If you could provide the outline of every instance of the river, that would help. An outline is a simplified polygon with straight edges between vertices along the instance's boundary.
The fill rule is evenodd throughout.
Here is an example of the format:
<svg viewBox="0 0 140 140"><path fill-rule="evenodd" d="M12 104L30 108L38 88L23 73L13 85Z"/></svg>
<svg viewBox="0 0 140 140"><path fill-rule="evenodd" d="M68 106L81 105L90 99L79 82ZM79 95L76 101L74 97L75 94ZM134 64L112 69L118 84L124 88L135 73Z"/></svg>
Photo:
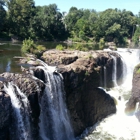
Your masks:
<svg viewBox="0 0 140 140"><path fill-rule="evenodd" d="M16 56L21 56L21 44L8 42L0 42L0 73L7 72L12 72L17 73L21 72L20 67L21 66L17 63L15 58L13 57Z"/></svg>
<svg viewBox="0 0 140 140"><path fill-rule="evenodd" d="M23 54L21 52L21 48L22 42L18 42L14 43L9 41L0 41L0 73L7 72L17 73L21 73L21 67L20 69L21 65L19 64L18 63L18 59L13 58L16 56L22 56ZM92 49L96 50L99 48L93 44L82 44L78 43L74 44L68 44L61 42L36 42L36 44L40 44L45 46L48 49L52 49L56 48L56 46L60 44L66 48L73 49L83 50L88 49L88 50Z"/></svg>
<svg viewBox="0 0 140 140"><path fill-rule="evenodd" d="M133 70L135 65L140 62L139 58L140 54L140 52L136 50L132 50L131 52L126 52L128 51L123 52L124 48L121 53L124 59L125 63L127 63L127 76L128 76L123 85L119 86L117 86L109 91L108 92L109 94L118 100L117 109L117 113L105 119L96 126L97 127L90 128L90 130L94 129L94 131L90 131L91 132L90 133L87 137L86 132L88 132L87 130L80 139L83 140L140 140L140 134L139 127L140 129L140 124L136 118L135 115L131 116L129 116L125 115L124 110L126 101L128 100L128 96L130 95L132 86L132 80ZM21 44L19 43L13 44L15 43L7 42L0 42L0 73L7 72L19 73L21 72L20 68L21 66L16 61L18 60L13 57L16 56L22 56L21 49ZM119 95L121 98L121 100L118 99ZM114 70L115 72L115 68L114 66Z"/></svg>

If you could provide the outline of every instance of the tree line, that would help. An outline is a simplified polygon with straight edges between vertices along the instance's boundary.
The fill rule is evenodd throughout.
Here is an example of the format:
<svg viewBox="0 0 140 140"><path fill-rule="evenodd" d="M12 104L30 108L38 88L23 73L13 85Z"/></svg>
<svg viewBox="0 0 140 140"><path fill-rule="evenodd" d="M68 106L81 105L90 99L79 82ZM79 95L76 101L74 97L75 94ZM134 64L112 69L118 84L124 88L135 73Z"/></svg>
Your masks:
<svg viewBox="0 0 140 140"><path fill-rule="evenodd" d="M138 43L140 34L140 12L138 15L134 15L131 11L115 9L108 9L102 12L98 12L93 9L79 9L75 7L71 7L68 13L64 12L61 13L56 4L53 4L41 6L35 6L34 0L0 0L0 37L11 37L15 36L22 40L26 38L30 38L34 40L52 41L56 41L69 40L76 42L97 42L101 41L110 42L114 42L117 44L125 44L127 39L133 39L134 43Z"/></svg>

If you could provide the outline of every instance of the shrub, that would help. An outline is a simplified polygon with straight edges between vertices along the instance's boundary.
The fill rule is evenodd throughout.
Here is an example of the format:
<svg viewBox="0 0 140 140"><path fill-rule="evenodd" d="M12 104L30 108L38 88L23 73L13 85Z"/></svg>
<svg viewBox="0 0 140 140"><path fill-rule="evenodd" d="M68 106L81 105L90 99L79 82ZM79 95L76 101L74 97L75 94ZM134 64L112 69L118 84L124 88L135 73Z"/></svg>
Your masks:
<svg viewBox="0 0 140 140"><path fill-rule="evenodd" d="M23 40L21 51L24 53L33 53L33 50L36 49L36 46L33 40L29 38L30 39L27 39Z"/></svg>
<svg viewBox="0 0 140 140"><path fill-rule="evenodd" d="M37 48L37 50L41 52L46 50L46 47L42 45L38 45Z"/></svg>
<svg viewBox="0 0 140 140"><path fill-rule="evenodd" d="M140 74L140 68L139 68L136 73L139 74Z"/></svg>
<svg viewBox="0 0 140 140"><path fill-rule="evenodd" d="M64 50L65 48L66 47L60 44L56 46L56 49L59 50Z"/></svg>
<svg viewBox="0 0 140 140"><path fill-rule="evenodd" d="M99 49L103 49L105 47L105 43L104 38L101 38L99 42Z"/></svg>
<svg viewBox="0 0 140 140"><path fill-rule="evenodd" d="M21 50L23 53L30 53L34 54L38 56L40 54L47 49L44 47L46 46L40 45L37 46L32 39L28 38L30 39L25 39L23 42Z"/></svg>

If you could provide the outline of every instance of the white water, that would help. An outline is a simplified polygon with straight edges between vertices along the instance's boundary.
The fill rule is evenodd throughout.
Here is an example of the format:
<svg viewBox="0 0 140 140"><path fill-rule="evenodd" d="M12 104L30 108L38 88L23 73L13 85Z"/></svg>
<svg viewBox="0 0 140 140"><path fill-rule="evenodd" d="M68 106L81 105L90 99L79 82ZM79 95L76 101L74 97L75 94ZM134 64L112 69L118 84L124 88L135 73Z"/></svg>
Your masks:
<svg viewBox="0 0 140 140"><path fill-rule="evenodd" d="M129 116L128 116L124 113L125 107L125 105L131 93L132 83L133 72L134 68L140 61L139 57L140 55L139 50L132 49L128 51L129 50L123 49L118 49L118 52L122 57L124 61L125 64L126 62L126 68L123 73L126 75L124 83L120 86L118 86L112 89L108 93L116 99L118 103L116 107L117 107L117 113L105 119L96 126L92 127L95 128L89 135L82 138L80 139L87 140L140 140L140 123L136 117L135 115ZM121 100L118 99L121 97Z"/></svg>
<svg viewBox="0 0 140 140"><path fill-rule="evenodd" d="M40 139L45 140L74 140L74 138L73 131L71 126L70 121L64 100L64 94L65 94L62 81L62 76L58 73L54 73L55 69L51 70L53 69L51 68L46 65L43 65L46 67L39 66L38 68L42 69L44 71L45 75L45 80L46 78L45 84L46 82L46 87L40 102L41 111L40 118L40 125L39 123L40 131Z"/></svg>
<svg viewBox="0 0 140 140"><path fill-rule="evenodd" d="M15 120L14 126L15 125L13 129L16 129L14 130L15 134L12 139L17 140L31 140L31 134L29 118L29 114L30 108L29 103L27 98L20 90L17 86L11 83L8 83L7 87L5 84L4 88L5 92L10 96L13 109L14 113L13 116Z"/></svg>
<svg viewBox="0 0 140 140"><path fill-rule="evenodd" d="M104 86L106 89L106 81L107 76L106 72L107 74L106 70L106 66L103 67L104 71Z"/></svg>
<svg viewBox="0 0 140 140"><path fill-rule="evenodd" d="M117 78L116 80L117 74L117 60L115 56L111 55L111 56L113 59L113 67L112 80L114 84L114 86L117 86Z"/></svg>

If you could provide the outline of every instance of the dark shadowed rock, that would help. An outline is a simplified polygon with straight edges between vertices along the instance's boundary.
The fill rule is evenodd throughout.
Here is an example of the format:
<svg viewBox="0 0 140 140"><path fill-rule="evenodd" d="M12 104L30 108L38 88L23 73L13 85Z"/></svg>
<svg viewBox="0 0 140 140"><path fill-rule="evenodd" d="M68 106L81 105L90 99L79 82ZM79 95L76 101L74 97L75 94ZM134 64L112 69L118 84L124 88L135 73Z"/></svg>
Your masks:
<svg viewBox="0 0 140 140"><path fill-rule="evenodd" d="M0 95L0 140L7 140L9 135L9 127L11 123L11 116L12 110L11 101L9 95L4 92L3 89L3 85L1 82Z"/></svg>
<svg viewBox="0 0 140 140"><path fill-rule="evenodd" d="M111 114L116 112L116 109L114 101L110 96L105 93L105 91L95 88L99 86L100 82L100 78L99 74L97 70L90 71L82 70L76 73L72 70L68 71L63 71L62 74L64 78L64 82L66 94L66 100L68 109L69 109L72 122L74 130L76 136L82 133L82 131L86 129L87 127L92 126L97 122L101 120L107 116Z"/></svg>
<svg viewBox="0 0 140 140"><path fill-rule="evenodd" d="M54 65L57 67L57 71L61 73L63 77L64 84L66 101L75 135L76 136L80 135L86 128L92 126L99 121L103 119L109 115L116 112L116 107L113 99L103 90L97 87L103 86L106 81L106 87L113 87L114 85L112 80L113 66L113 60L112 56L116 57L117 61L117 83L120 84L121 82L122 67L122 63L120 55L114 52L94 51L87 52L77 51L59 51L53 50L44 52L41 58L43 60L50 65ZM37 137L38 133L38 126L40 111L39 105L39 101L43 93L45 86L43 82L45 79L44 71L35 66L42 65L38 60L32 59L32 64L35 67L30 67L30 70L23 68L24 74L4 73L0 75L0 81L2 81L2 84L0 84L2 90L3 84L11 81L18 86L23 93L28 97L31 107L32 126L33 130L33 135ZM6 125L9 120L10 116L8 116L6 120L1 122L5 124L2 126L5 126L3 130L8 130ZM4 112L10 111L11 109L4 110L2 107L0 102L0 109ZM11 103L9 100L9 105L7 104L9 108L11 107ZM25 63L31 62L26 59ZM10 99L8 96L4 101ZM107 80L104 79L106 73ZM106 72L104 72L104 68L106 68ZM10 125L10 123L7 124Z"/></svg>
<svg viewBox="0 0 140 140"><path fill-rule="evenodd" d="M75 136L77 136L81 134L87 127L92 126L99 121L111 114L115 113L116 111L116 107L113 99L103 90L99 88L97 88L99 85L99 75L98 71L93 70L86 74L86 69L79 69L75 72L71 69L67 70L65 69L61 69L61 71L60 71L63 76L64 80L64 85L66 93L65 98L66 96L66 101L68 109L70 114L72 125L74 129ZM34 74L39 77L42 81L44 78L38 73L42 73L44 75L42 70L38 69L40 68L35 68L34 70Z"/></svg>
<svg viewBox="0 0 140 140"><path fill-rule="evenodd" d="M0 139L3 140L10 140L5 138L9 137L9 130L11 126L12 117L11 114L12 114L11 101L9 95L3 92L3 85L9 83L7 82L11 82L18 86L21 91L28 97L30 104L31 108L31 112L32 130L32 135L35 137L39 136L38 135L38 125L40 112L39 101L42 95L45 86L42 82L31 75L22 74L18 74L10 73L7 72L7 73L0 74L0 77L6 80L0 84L1 89L0 96L0 131ZM12 137L12 131L15 131L13 130L10 131Z"/></svg>
<svg viewBox="0 0 140 140"><path fill-rule="evenodd" d="M46 51L41 58L48 64L51 65L57 65L57 70L63 75L64 81L64 85L66 93L66 101L68 109L70 113L71 120L75 135L76 136L80 135L87 127L92 126L99 121L111 114L115 113L116 111L116 107L114 101L104 90L97 88L97 87L101 86L102 80L105 80L100 77L104 77L102 71L102 69L105 65L107 69L108 87L114 86L111 84L113 67L112 69L113 61L111 55L115 56L118 60L120 64L121 60L120 56L117 53L100 51L94 52L96 51L89 52L71 51L65 52L67 51ZM44 75L42 70L36 69L34 69L34 73L39 79L43 80ZM72 61L66 58L72 58L72 56L75 61L71 62ZM67 60L66 62L62 61L64 58ZM121 73L118 73L118 77L120 77ZM121 65L120 66L122 69ZM41 75L39 74L42 73Z"/></svg>

